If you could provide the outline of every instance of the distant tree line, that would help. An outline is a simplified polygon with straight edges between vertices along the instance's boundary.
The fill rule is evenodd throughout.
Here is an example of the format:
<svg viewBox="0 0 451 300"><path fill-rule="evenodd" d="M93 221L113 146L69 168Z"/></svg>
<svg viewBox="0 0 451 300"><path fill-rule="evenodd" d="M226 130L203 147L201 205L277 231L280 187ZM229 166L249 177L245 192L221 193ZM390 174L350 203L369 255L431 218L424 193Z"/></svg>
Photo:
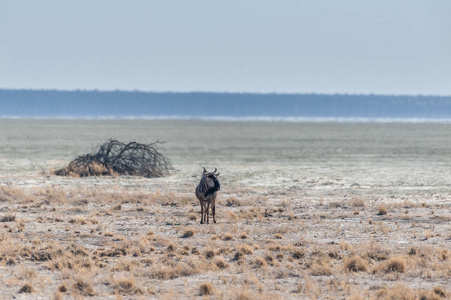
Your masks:
<svg viewBox="0 0 451 300"><path fill-rule="evenodd" d="M316 94L271 94L191 92L187 93L119 91L67 91L45 90L10 90L2 89L0 93L0 117L95 117L108 116L113 117L136 116L230 116L234 117L253 116L294 117L351 117L374 118L451 118L451 97L431 96L399 96L377 95L352 95L338 94L334 95Z"/></svg>

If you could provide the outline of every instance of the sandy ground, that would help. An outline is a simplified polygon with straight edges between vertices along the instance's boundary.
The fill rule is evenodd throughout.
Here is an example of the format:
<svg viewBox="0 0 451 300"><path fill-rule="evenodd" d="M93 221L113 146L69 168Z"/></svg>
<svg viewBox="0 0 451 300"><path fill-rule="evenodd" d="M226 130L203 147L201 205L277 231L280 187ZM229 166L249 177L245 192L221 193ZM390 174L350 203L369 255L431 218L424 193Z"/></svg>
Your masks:
<svg viewBox="0 0 451 300"><path fill-rule="evenodd" d="M92 298L97 299L135 298L288 299L292 298L347 299L421 299L442 299L451 297L451 225L449 125L293 124L245 124L206 122L115 122L37 121L21 122L2 120L0 142L0 299ZM53 176L50 171L63 166L78 154L83 154L112 133L138 139L148 132L161 134L156 138L168 141L162 149L173 161L175 171L168 177L151 179L127 176L78 178ZM201 176L202 165L210 169L216 166L220 173L221 189L217 203L217 224L200 225L200 208L193 192ZM217 133L211 137L199 136L204 131ZM94 135L88 127L101 128Z"/></svg>

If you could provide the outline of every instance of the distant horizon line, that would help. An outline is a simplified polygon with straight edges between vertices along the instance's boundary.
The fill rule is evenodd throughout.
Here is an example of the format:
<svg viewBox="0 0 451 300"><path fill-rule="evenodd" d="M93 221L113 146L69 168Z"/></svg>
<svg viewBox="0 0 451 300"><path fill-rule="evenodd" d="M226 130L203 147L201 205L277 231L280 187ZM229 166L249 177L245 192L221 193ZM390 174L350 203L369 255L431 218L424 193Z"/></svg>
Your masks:
<svg viewBox="0 0 451 300"><path fill-rule="evenodd" d="M438 97L449 98L451 95L427 94L399 94L355 93L329 93L307 92L265 92L233 91L162 91L148 91L135 89L135 90L116 89L112 90L104 89L106 90L94 89L57 89L55 88L49 89L19 88L0 88L0 91L11 91L18 92L22 91L31 92L66 92L107 93L121 92L126 93L136 93L159 94L226 94L231 95L235 94L244 95L315 95L338 96L372 96L395 97Z"/></svg>
<svg viewBox="0 0 451 300"><path fill-rule="evenodd" d="M416 118L412 117L335 117L291 117L269 116L242 116L238 117L215 115L217 116L200 116L178 115L170 115L160 116L154 115L140 116L126 115L122 116L116 115L111 115L107 116L101 115L95 116L71 115L59 115L53 116L49 115L33 116L17 116L0 115L0 120L65 120L80 121L84 120L99 121L189 121L224 122L247 122L278 123L366 123L389 124L393 123L404 124L451 124L451 118L428 118L420 117Z"/></svg>

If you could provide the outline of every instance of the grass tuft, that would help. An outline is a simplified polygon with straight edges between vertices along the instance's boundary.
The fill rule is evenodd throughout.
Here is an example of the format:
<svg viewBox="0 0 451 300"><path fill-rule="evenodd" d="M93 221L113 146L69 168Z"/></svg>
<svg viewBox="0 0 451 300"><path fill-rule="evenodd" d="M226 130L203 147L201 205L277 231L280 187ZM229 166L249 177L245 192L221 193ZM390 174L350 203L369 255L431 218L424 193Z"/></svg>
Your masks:
<svg viewBox="0 0 451 300"><path fill-rule="evenodd" d="M31 284L27 283L26 284L22 286L18 292L19 293L33 293L34 291L33 286L32 288Z"/></svg>
<svg viewBox="0 0 451 300"><path fill-rule="evenodd" d="M251 246L243 244L244 245L240 245L237 249L244 254L251 255L253 254L253 251Z"/></svg>
<svg viewBox="0 0 451 300"><path fill-rule="evenodd" d="M377 215L387 215L387 207L384 205L379 205L377 208Z"/></svg>
<svg viewBox="0 0 451 300"><path fill-rule="evenodd" d="M344 265L345 270L351 272L366 272L367 270L367 265L366 261L361 258L357 256L355 256L345 260Z"/></svg>
<svg viewBox="0 0 451 300"><path fill-rule="evenodd" d="M229 241L233 240L233 235L229 233L226 233L221 236L221 240L225 241Z"/></svg>
<svg viewBox="0 0 451 300"><path fill-rule="evenodd" d="M297 260L304 258L305 254L305 251L301 249L296 249L298 250L293 251L292 256L294 259L299 259Z"/></svg>
<svg viewBox="0 0 451 300"><path fill-rule="evenodd" d="M396 272L397 273L404 273L406 266L405 258L398 256L393 258L392 258L380 266L380 270L383 272L388 273Z"/></svg>
<svg viewBox="0 0 451 300"><path fill-rule="evenodd" d="M92 282L85 278L79 277L79 279L78 277L73 285L74 290L78 293L84 296L95 296L96 294L92 285Z"/></svg>
<svg viewBox="0 0 451 300"><path fill-rule="evenodd" d="M211 249L207 249L204 253L205 257L208 259L210 259L214 257L215 255L215 251Z"/></svg>
<svg viewBox="0 0 451 300"><path fill-rule="evenodd" d="M447 293L445 289L441 287L438 286L433 288L433 293L438 296L444 298L448 297L447 296Z"/></svg>
<svg viewBox="0 0 451 300"><path fill-rule="evenodd" d="M313 276L329 276L333 274L333 273L329 266L315 263L310 269L310 274Z"/></svg>
<svg viewBox="0 0 451 300"><path fill-rule="evenodd" d="M194 236L195 231L194 230L193 228L185 228L183 235L180 237L185 238L186 238Z"/></svg>
<svg viewBox="0 0 451 300"><path fill-rule="evenodd" d="M228 265L223 257L216 257L214 261L214 263L218 268L223 269L227 268L228 266Z"/></svg>
<svg viewBox="0 0 451 300"><path fill-rule="evenodd" d="M16 220L16 216L14 215L8 214L0 218L0 222L14 222Z"/></svg>
<svg viewBox="0 0 451 300"><path fill-rule="evenodd" d="M211 283L207 282L208 283L202 283L199 288L200 295L204 296L207 295L211 295L213 292L213 285Z"/></svg>
<svg viewBox="0 0 451 300"><path fill-rule="evenodd" d="M135 279L134 277L123 277L116 280L115 280L113 288L114 292L118 294L137 295L141 295L144 293L142 289L136 286Z"/></svg>
<svg viewBox="0 0 451 300"><path fill-rule="evenodd" d="M65 284L61 284L58 288L58 292L65 293L69 292L68 291L67 286Z"/></svg>

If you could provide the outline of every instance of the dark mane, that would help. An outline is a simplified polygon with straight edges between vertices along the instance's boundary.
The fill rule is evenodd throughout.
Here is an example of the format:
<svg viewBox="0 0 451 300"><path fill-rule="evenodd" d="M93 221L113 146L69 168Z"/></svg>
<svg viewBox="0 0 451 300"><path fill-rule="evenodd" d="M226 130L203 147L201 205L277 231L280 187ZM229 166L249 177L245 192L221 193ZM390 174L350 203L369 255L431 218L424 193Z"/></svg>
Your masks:
<svg viewBox="0 0 451 300"><path fill-rule="evenodd" d="M206 180L213 180L214 184L214 187L209 188L206 192L205 195L205 197L209 197L208 196L213 194L217 191L220 190L220 184L217 178L215 177L211 178L211 177L206 176Z"/></svg>

